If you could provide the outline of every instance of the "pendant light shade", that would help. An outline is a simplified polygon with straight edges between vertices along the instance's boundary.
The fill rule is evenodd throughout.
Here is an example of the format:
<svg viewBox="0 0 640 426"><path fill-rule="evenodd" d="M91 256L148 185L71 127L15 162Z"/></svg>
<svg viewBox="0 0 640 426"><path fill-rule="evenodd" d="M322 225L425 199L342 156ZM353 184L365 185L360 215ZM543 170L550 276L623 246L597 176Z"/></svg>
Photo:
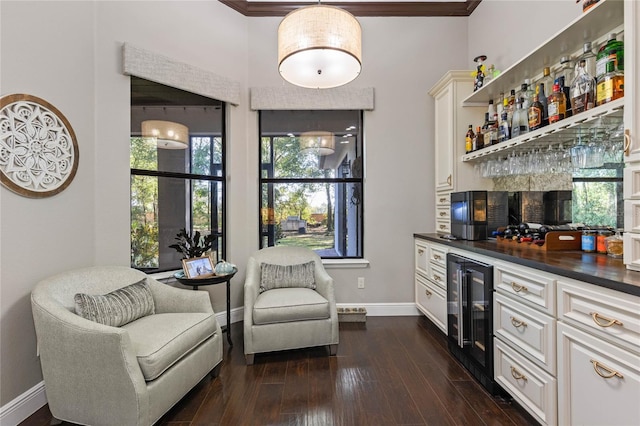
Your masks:
<svg viewBox="0 0 640 426"><path fill-rule="evenodd" d="M329 88L341 86L350 82L358 76L361 70L361 28L359 22L351 13L333 6L311 5L294 10L285 16L278 27L278 56L279 72L284 79L295 85L308 88Z"/></svg>
<svg viewBox="0 0 640 426"><path fill-rule="evenodd" d="M300 136L300 148L302 152L307 152L316 153L317 155L324 156L332 154L335 152L335 138L333 133L324 131L303 132Z"/></svg>
<svg viewBox="0 0 640 426"><path fill-rule="evenodd" d="M158 148L167 149L186 149L188 146L189 135L188 128L181 124L169 121L157 120L146 120L141 123L142 137L147 138L151 138L156 141Z"/></svg>

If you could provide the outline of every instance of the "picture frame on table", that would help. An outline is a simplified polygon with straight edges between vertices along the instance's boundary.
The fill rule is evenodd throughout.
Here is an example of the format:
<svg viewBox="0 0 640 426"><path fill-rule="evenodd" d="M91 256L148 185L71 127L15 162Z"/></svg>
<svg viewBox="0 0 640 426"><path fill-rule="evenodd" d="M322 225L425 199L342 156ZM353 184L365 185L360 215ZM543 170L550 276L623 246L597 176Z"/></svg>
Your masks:
<svg viewBox="0 0 640 426"><path fill-rule="evenodd" d="M185 277L192 279L195 278L201 278L210 277L214 275L214 266L210 257L208 256L204 256L202 257L198 257L186 259L182 260Z"/></svg>

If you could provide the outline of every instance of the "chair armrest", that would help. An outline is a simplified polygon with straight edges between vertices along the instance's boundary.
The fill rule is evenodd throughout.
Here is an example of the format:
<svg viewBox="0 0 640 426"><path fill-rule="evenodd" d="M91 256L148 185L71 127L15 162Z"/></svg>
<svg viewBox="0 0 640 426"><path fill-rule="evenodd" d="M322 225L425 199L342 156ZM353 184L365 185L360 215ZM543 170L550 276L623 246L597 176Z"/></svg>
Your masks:
<svg viewBox="0 0 640 426"><path fill-rule="evenodd" d="M149 419L137 418L148 411L149 402L146 385L135 355L129 335L124 329L100 324L85 319L52 302L38 300L32 295L32 307L37 340L43 375L47 389L47 396L53 416L61 418L75 418L85 410L95 410L95 401L102 401L104 419L112 419L120 424L148 424ZM69 356L69 346L74 348L73 356Z"/></svg>
<svg viewBox="0 0 640 426"><path fill-rule="evenodd" d="M253 323L252 316L254 303L259 294L260 282L260 266L256 260L253 257L249 258L246 270L246 276L244 286L244 326L246 331L247 327L251 327Z"/></svg>
<svg viewBox="0 0 640 426"><path fill-rule="evenodd" d="M153 295L156 313L208 313L213 311L208 291L196 291L177 288L161 283L148 277L148 282Z"/></svg>

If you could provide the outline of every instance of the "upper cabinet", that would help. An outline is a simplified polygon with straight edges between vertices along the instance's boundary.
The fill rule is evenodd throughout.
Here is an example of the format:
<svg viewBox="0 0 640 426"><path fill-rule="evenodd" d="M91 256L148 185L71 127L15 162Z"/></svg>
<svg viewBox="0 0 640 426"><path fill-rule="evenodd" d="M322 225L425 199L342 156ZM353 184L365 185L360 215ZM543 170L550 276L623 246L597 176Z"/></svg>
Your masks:
<svg viewBox="0 0 640 426"><path fill-rule="evenodd" d="M490 189L491 181L479 178L475 172L473 165L460 163L458 159L464 154L466 132L469 125L482 122L486 106L474 106L466 108L461 108L462 100L473 91L473 78L470 71L448 71L428 93L434 98L435 115L434 126L434 165L436 197L435 201L436 231L443 234L450 233L450 193L458 190L485 189Z"/></svg>
<svg viewBox="0 0 640 426"><path fill-rule="evenodd" d="M624 1L624 11L625 19L624 30L625 36L624 40L625 44L625 69L630 70L625 75L625 106L624 113L625 135L625 161L630 162L640 162L640 44L640 1Z"/></svg>

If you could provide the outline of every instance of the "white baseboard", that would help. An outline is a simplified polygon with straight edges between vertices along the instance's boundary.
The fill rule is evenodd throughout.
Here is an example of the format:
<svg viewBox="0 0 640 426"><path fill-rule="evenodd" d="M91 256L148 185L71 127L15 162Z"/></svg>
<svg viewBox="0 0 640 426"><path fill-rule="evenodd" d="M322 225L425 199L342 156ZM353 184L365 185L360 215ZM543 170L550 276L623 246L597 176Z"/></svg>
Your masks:
<svg viewBox="0 0 640 426"><path fill-rule="evenodd" d="M42 381L32 388L15 398L4 406L0 407L0 425L5 426L15 426L22 422L46 404L47 401L44 382Z"/></svg>
<svg viewBox="0 0 640 426"><path fill-rule="evenodd" d="M364 307L367 312L367 316L419 316L421 314L416 307L415 303L337 303L337 307L349 308Z"/></svg>
<svg viewBox="0 0 640 426"><path fill-rule="evenodd" d="M4 406L0 407L0 426L16 426L34 413L47 403L44 381L42 381ZM337 307L362 307L366 308L368 316L417 316L421 314L416 307L415 303L339 303ZM231 324L243 321L244 309L242 306L231 310ZM216 314L216 319L221 326L226 326L227 324L225 311Z"/></svg>

